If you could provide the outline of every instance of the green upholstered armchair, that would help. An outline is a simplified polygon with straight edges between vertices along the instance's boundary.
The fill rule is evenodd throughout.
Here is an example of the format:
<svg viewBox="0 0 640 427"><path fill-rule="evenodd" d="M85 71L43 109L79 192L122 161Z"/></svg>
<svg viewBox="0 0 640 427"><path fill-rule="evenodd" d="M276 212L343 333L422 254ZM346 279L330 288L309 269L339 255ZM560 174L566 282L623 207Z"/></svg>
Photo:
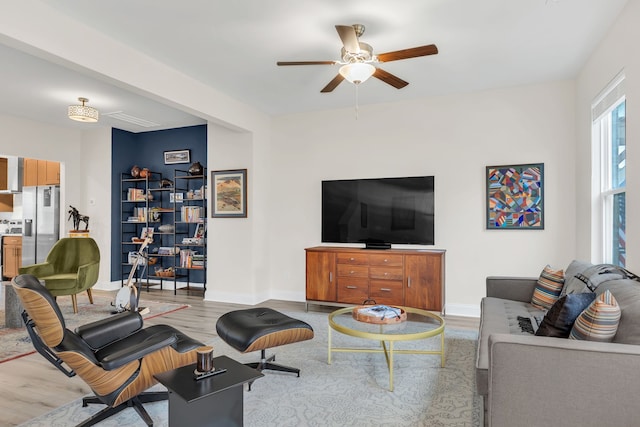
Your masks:
<svg viewBox="0 0 640 427"><path fill-rule="evenodd" d="M97 282L99 273L100 252L96 242L91 238L62 238L56 242L47 256L45 262L28 266L24 266L19 269L19 274L31 274L43 281L48 291L55 297L67 295L71 295L74 313L78 313L76 294L87 291L90 303L93 304L91 288Z"/></svg>

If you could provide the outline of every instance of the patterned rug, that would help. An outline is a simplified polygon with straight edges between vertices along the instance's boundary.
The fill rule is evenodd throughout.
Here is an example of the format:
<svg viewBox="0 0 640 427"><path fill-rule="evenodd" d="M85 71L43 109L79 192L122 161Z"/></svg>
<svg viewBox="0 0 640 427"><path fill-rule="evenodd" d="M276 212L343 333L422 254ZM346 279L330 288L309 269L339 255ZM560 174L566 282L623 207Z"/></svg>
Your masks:
<svg viewBox="0 0 640 427"><path fill-rule="evenodd" d="M331 365L327 364L327 315L318 313L296 313L291 315L311 324L316 332L313 340L275 348L276 362L301 368L301 376L265 370L265 376L254 383L250 392L244 391L244 424L251 427L322 426L419 426L478 427L482 425L482 403L475 391L475 375L474 364L477 333L446 328L446 366L440 369L439 355L395 355L394 373L395 383L394 392L388 391L389 379L384 354L352 353L334 353ZM21 425L25 427L64 426L77 424L102 408L93 404L83 409L80 399ZM99 424L104 427L129 425L133 426L144 425L134 409L129 408ZM209 342L214 346L214 355L225 354L241 362L257 361L260 353L240 354L216 337ZM168 426L167 401L144 405L157 426ZM361 346L374 343L334 333L332 337L336 346ZM439 337L417 342L396 343L396 348L438 348ZM162 385L153 387L162 391Z"/></svg>
<svg viewBox="0 0 640 427"><path fill-rule="evenodd" d="M63 314L67 328L72 330L78 326L111 316L114 307L110 305L114 301L115 295L93 295L94 304L90 304L86 294L78 296L78 313L74 315L70 297L60 297L59 305ZM0 364L35 352L27 332L24 326L20 328L5 328L5 313L3 308L0 312ZM160 316L187 307L187 305L183 305L167 303L144 301L143 305L149 308L149 313L142 316L146 318Z"/></svg>

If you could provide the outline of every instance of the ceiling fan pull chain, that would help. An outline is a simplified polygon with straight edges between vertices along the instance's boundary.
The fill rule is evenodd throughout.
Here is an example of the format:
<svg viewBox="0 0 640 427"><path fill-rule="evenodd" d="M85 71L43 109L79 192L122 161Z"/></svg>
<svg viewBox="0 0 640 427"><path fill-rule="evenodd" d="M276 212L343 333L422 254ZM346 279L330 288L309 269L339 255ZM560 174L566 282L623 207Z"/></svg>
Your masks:
<svg viewBox="0 0 640 427"><path fill-rule="evenodd" d="M355 84L355 101L356 99L355 108L355 117L357 121L358 119L359 107L358 90L359 84Z"/></svg>

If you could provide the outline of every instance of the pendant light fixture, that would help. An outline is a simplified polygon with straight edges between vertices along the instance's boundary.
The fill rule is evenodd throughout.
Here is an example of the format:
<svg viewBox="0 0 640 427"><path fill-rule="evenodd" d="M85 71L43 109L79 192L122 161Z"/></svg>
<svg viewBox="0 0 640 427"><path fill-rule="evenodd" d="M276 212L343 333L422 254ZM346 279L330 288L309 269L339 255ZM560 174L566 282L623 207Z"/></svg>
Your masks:
<svg viewBox="0 0 640 427"><path fill-rule="evenodd" d="M93 123L97 122L99 117L99 113L97 109L85 105L85 103L89 101L88 99L83 97L79 97L78 99L83 105L72 105L68 107L68 117L71 119L76 121Z"/></svg>

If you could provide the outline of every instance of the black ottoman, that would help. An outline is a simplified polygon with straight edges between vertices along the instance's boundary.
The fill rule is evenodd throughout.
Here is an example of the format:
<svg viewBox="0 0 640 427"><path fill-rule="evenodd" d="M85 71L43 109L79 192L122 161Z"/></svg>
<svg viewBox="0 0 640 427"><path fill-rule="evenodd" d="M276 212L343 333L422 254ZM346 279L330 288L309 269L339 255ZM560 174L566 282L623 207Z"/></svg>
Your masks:
<svg viewBox="0 0 640 427"><path fill-rule="evenodd" d="M249 363L245 365L261 371L265 369L295 373L300 376L300 369L288 367L272 363L275 359L275 354L268 358L265 356L266 349L292 343L313 339L314 333L312 327L305 322L290 317L271 308L252 308L229 312L221 316L216 323L216 331L220 338L237 350L243 353L261 350L261 362Z"/></svg>

